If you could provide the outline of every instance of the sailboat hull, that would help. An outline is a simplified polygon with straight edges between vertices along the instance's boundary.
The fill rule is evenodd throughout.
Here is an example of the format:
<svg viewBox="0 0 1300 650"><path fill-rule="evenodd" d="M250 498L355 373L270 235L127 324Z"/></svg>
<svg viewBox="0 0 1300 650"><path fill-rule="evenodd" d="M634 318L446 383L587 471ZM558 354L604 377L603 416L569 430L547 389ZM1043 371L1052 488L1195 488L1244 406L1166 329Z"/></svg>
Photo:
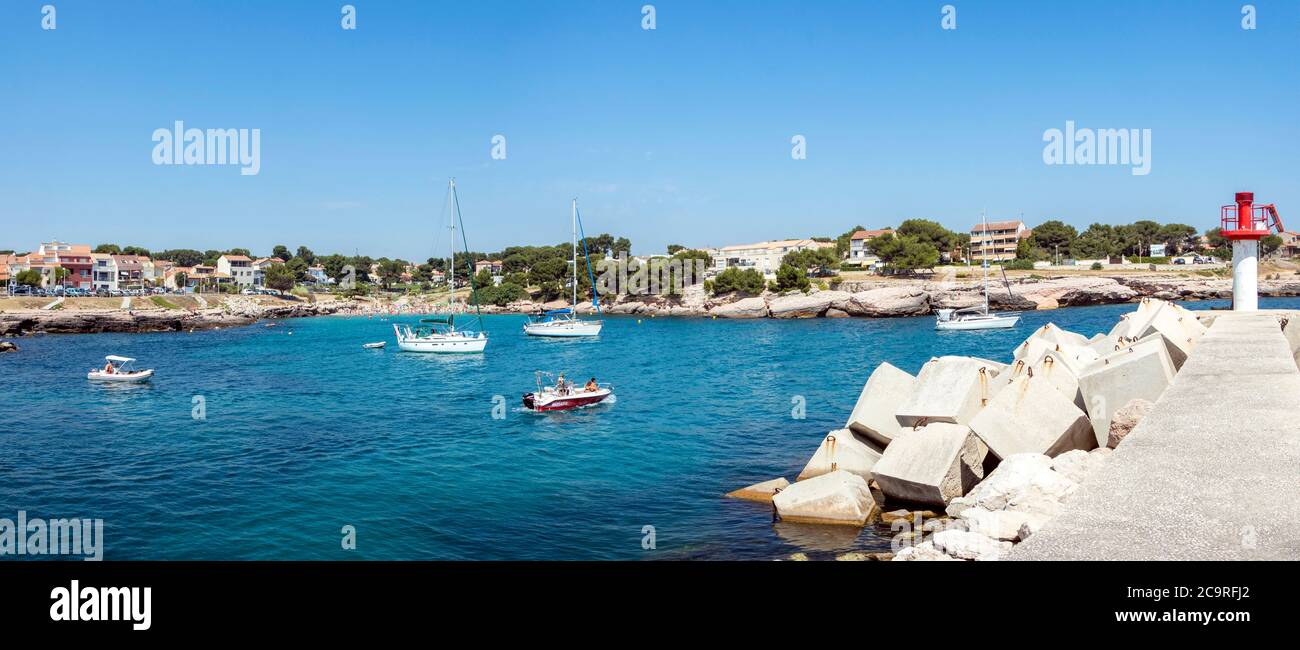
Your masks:
<svg viewBox="0 0 1300 650"><path fill-rule="evenodd" d="M1020 318L1019 316L991 316L979 316L971 318L960 318L949 320L940 320L936 322L935 330L975 330L1012 328L1017 324Z"/></svg>
<svg viewBox="0 0 1300 650"><path fill-rule="evenodd" d="M528 336L551 337L576 337L599 336L604 323L600 321L553 321L541 323L528 323L524 325L524 331Z"/></svg>
<svg viewBox="0 0 1300 650"><path fill-rule="evenodd" d="M446 334L442 333L429 334L424 336L409 336L395 325L394 329L397 336L397 344L399 349L406 352L429 353L474 353L483 352L488 341L487 337L481 334L473 336L469 336L459 333Z"/></svg>

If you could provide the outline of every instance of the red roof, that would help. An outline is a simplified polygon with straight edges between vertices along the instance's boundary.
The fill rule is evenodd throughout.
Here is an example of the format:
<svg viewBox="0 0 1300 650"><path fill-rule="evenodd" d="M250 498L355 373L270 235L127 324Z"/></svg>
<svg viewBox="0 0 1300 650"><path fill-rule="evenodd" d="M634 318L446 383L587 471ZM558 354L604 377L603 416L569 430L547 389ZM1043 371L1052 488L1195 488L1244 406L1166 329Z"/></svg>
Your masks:
<svg viewBox="0 0 1300 650"><path fill-rule="evenodd" d="M891 234L895 231L891 229L881 229L879 230L856 230L851 236L851 240L857 240L870 239L882 236L885 234Z"/></svg>

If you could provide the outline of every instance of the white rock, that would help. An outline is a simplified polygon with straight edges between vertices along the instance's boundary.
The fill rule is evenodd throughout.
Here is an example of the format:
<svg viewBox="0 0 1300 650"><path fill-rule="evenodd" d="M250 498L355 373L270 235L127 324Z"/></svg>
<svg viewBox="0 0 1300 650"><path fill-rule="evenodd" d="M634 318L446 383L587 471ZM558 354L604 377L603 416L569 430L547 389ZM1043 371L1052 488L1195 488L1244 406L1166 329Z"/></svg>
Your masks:
<svg viewBox="0 0 1300 650"><path fill-rule="evenodd" d="M1021 528L1027 525L1034 531L1050 518L1046 515L1030 512L1010 510L989 511L981 507L973 507L963 511L960 519L966 523L967 530L984 535L997 540L1010 541L1021 540Z"/></svg>
<svg viewBox="0 0 1300 650"><path fill-rule="evenodd" d="M1061 506L1078 488L1078 484L1051 469L1052 459L1042 454L1016 454L1003 459L999 466L965 496L954 500L948 514L957 512L960 517L968 507L980 507L990 511L1013 510L1053 516L1059 511Z"/></svg>
<svg viewBox="0 0 1300 650"><path fill-rule="evenodd" d="M976 560L996 560L1013 546L1008 542L1000 542L985 535L967 531L947 530L935 534L932 541L936 549L959 559Z"/></svg>
<svg viewBox="0 0 1300 650"><path fill-rule="evenodd" d="M715 316L725 318L764 318L768 316L768 308L766 300L761 297L749 297L731 303L720 305L712 309L709 313Z"/></svg>
<svg viewBox="0 0 1300 650"><path fill-rule="evenodd" d="M795 480L801 481L838 470L845 470L858 475L869 481L872 477L872 469L881 457L881 451L864 438L856 435L846 428L830 432L824 437L815 453Z"/></svg>
<svg viewBox="0 0 1300 650"><path fill-rule="evenodd" d="M873 469L873 477L886 497L900 501L944 506L949 501L964 494L983 477L983 463L988 449L966 426L946 423L935 423L901 436L891 443Z"/></svg>
<svg viewBox="0 0 1300 650"><path fill-rule="evenodd" d="M879 447L886 447L900 432L900 426L894 414L895 408L909 397L915 385L915 377L888 363L881 363L871 374L858 399L846 425L850 430L867 437Z"/></svg>
<svg viewBox="0 0 1300 650"><path fill-rule="evenodd" d="M781 519L790 522L863 526L874 517L878 510L866 481L862 477L847 471L840 470L793 484L776 494L772 501Z"/></svg>
<svg viewBox="0 0 1300 650"><path fill-rule="evenodd" d="M940 551L935 548L932 542L921 542L923 543L903 548L894 555L891 561L958 561L953 557Z"/></svg>
<svg viewBox="0 0 1300 650"><path fill-rule="evenodd" d="M1090 449L1096 446L1092 428L1084 412L1050 383L1048 379L1026 374L1015 379L993 397L985 408L971 420L970 427L999 459L1018 453L1036 453L1051 456L1073 449Z"/></svg>
<svg viewBox="0 0 1300 650"><path fill-rule="evenodd" d="M908 427L921 423L942 422L961 424L968 424L970 420L983 406L984 401L991 397L995 387L993 383L1000 368L988 362L968 357L946 356L932 359L924 365L917 377L914 390L903 403L898 406L895 414L901 426Z"/></svg>

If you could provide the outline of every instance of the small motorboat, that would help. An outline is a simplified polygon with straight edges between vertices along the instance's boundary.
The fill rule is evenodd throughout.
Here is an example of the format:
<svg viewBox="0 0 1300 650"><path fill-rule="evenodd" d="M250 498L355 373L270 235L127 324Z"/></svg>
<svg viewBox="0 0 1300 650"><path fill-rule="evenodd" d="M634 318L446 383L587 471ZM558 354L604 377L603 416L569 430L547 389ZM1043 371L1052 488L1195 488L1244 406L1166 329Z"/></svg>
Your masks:
<svg viewBox="0 0 1300 650"><path fill-rule="evenodd" d="M561 376L556 382L543 385L543 377L550 378L552 374L538 371L536 375L537 391L523 394L523 404L525 408L538 412L568 410L600 403L613 396L611 384L599 384L591 388L575 386Z"/></svg>
<svg viewBox="0 0 1300 650"><path fill-rule="evenodd" d="M386 342L375 342L363 344L363 349L380 349L386 347Z"/></svg>
<svg viewBox="0 0 1300 650"><path fill-rule="evenodd" d="M88 379L94 381L117 382L140 382L147 381L154 373L154 369L135 370L133 366L135 359L114 355L105 356L107 363L104 368L91 369L87 375Z"/></svg>

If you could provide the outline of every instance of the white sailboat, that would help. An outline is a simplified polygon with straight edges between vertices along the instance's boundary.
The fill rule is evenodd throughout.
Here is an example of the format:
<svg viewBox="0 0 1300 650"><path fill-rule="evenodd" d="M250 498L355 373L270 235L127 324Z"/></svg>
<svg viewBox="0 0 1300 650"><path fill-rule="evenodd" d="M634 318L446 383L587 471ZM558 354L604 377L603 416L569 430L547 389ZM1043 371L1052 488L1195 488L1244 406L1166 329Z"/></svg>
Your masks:
<svg viewBox="0 0 1300 650"><path fill-rule="evenodd" d="M984 235L981 243L983 279L983 304L958 310L950 309L937 309L935 330L968 330L1001 329L1014 327L1020 319L1019 315L990 313L989 308L987 276L988 266L988 257L986 250L988 239L988 231L986 214L982 213L982 220Z"/></svg>
<svg viewBox="0 0 1300 650"><path fill-rule="evenodd" d="M604 323L598 316L597 320L586 320L578 318L576 314L578 279L577 258L576 254L579 228L579 219L575 198L572 203L572 257L571 264L573 271L571 280L572 290L571 307L546 311L534 317L524 325L524 332L530 336L553 337L576 337L599 336ZM599 317L600 312L599 298L593 276L593 304ZM591 272L584 235L582 239L589 277Z"/></svg>
<svg viewBox="0 0 1300 650"><path fill-rule="evenodd" d="M487 335L482 330L481 318L478 319L479 331L456 328L454 315L448 315L422 319L415 328L404 324L393 324L398 346L401 351L428 353L482 353L487 343ZM454 179L450 179L449 186L451 244L447 275L449 307L454 293L454 256L456 245L456 228L461 216ZM476 309L478 305L473 289L473 275L471 266L467 272Z"/></svg>

